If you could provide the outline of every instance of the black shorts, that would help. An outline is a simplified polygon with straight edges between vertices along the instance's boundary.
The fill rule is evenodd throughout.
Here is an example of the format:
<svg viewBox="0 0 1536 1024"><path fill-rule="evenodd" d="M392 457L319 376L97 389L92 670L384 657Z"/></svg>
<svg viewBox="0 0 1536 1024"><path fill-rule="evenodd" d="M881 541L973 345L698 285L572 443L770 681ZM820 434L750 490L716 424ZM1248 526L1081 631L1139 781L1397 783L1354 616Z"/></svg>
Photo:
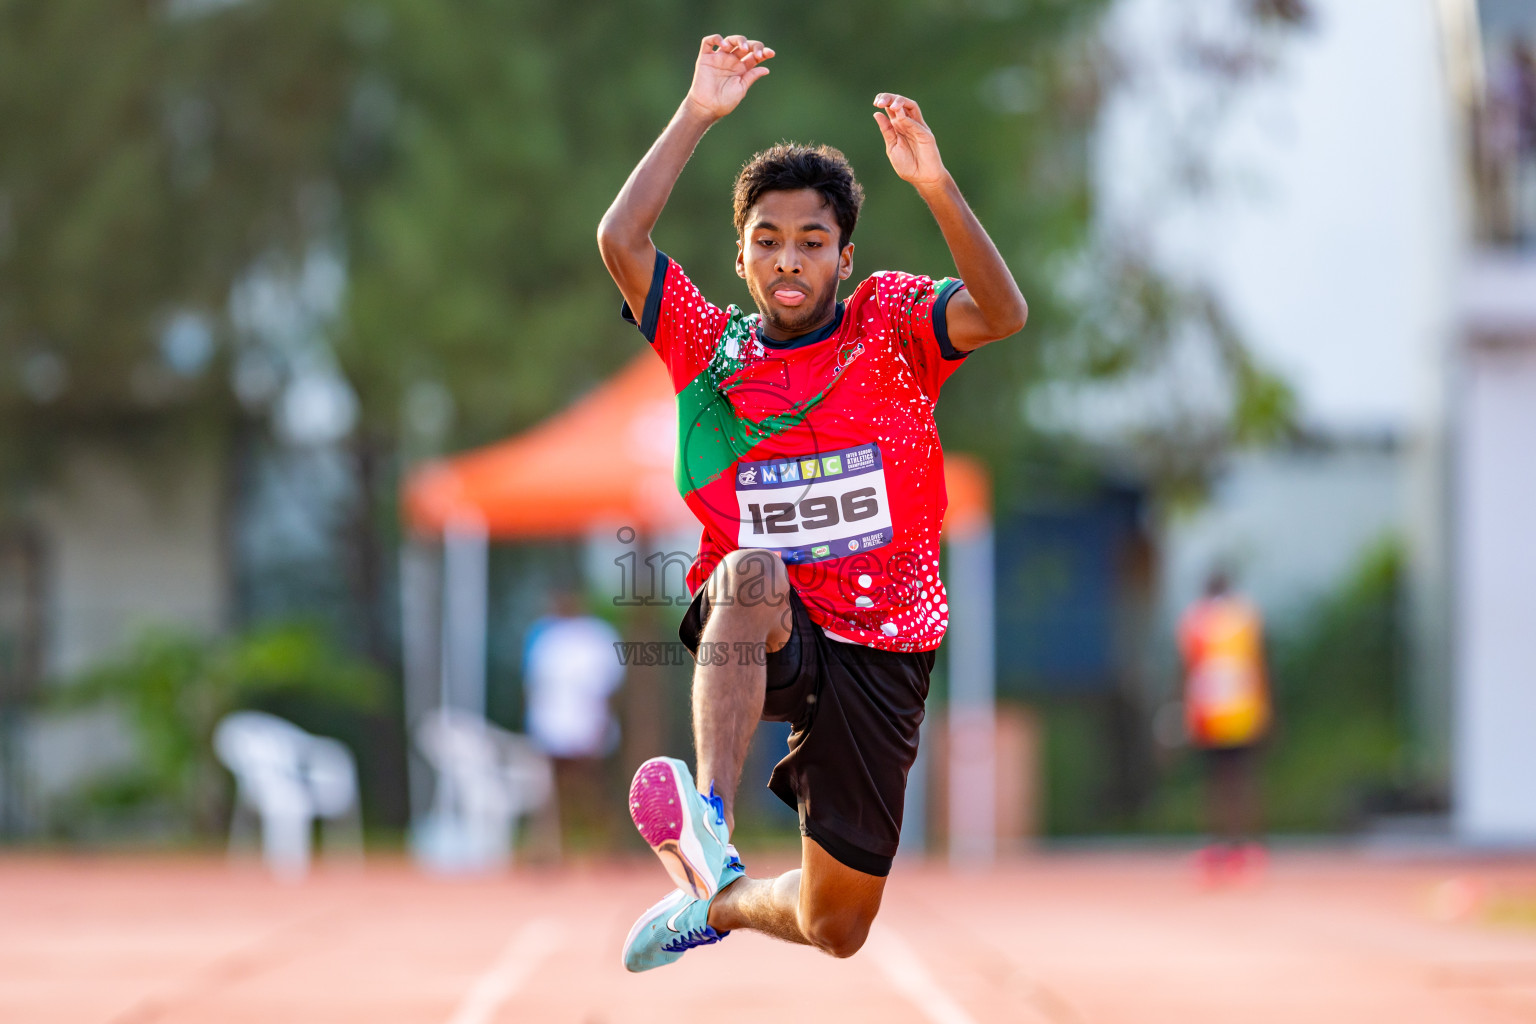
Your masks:
<svg viewBox="0 0 1536 1024"><path fill-rule="evenodd" d="M784 647L766 655L767 685L762 720L790 723L789 752L773 769L768 788L799 813L801 831L847 867L875 876L888 876L899 842L907 775L915 759L935 652L895 653L830 639L812 620L798 595L791 589L792 631ZM679 637L695 655L709 610L707 587L701 587L680 624Z"/></svg>

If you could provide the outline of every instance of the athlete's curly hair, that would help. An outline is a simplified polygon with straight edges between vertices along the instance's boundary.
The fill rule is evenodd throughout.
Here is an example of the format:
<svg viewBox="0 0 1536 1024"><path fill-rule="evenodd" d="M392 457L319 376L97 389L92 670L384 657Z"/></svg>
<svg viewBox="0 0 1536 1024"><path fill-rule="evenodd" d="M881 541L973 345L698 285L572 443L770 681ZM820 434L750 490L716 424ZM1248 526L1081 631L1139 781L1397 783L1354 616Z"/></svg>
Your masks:
<svg viewBox="0 0 1536 1024"><path fill-rule="evenodd" d="M828 145L812 146L796 143L782 142L751 157L743 167L734 184L734 224L738 236L744 228L749 211L765 192L813 189L820 193L831 208L839 227L839 250L846 246L854 230L864 197L864 191L855 178L853 170L842 152Z"/></svg>

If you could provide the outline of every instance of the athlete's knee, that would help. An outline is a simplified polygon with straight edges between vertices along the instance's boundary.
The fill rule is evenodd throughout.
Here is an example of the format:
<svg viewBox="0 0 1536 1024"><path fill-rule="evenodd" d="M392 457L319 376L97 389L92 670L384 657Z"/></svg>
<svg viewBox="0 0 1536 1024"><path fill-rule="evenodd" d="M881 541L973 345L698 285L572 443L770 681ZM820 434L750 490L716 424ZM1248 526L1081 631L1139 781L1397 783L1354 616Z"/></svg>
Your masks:
<svg viewBox="0 0 1536 1024"><path fill-rule="evenodd" d="M801 909L801 929L808 941L823 952L838 958L851 957L861 949L867 939L875 914L862 908Z"/></svg>
<svg viewBox="0 0 1536 1024"><path fill-rule="evenodd" d="M790 588L787 571L781 557L775 552L759 549L737 549L724 556L709 579L710 616L760 626L768 635L783 631L787 639L787 616Z"/></svg>
<svg viewBox="0 0 1536 1024"><path fill-rule="evenodd" d="M780 554L770 550L754 548L739 548L723 556L714 573L721 584L730 588L734 596L743 591L761 591L765 603L786 600L789 586L787 570Z"/></svg>

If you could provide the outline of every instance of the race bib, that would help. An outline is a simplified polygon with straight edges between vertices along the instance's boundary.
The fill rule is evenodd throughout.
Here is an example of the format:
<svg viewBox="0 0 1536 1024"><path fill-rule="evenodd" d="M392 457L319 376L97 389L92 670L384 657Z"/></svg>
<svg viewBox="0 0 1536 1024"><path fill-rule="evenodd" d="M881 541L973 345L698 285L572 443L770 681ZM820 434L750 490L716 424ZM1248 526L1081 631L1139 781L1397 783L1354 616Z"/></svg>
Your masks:
<svg viewBox="0 0 1536 1024"><path fill-rule="evenodd" d="M878 446L872 442L858 447L788 458L738 463L736 481L739 518L738 546L774 549L786 563L803 563L841 557L890 544L893 534L883 464Z"/></svg>

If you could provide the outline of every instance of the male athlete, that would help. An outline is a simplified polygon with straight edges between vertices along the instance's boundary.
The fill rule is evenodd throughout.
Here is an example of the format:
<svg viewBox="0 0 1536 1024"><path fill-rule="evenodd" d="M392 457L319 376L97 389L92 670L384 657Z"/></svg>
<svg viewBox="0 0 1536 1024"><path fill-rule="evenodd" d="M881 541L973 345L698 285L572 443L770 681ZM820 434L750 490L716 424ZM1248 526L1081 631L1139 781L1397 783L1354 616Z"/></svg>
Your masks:
<svg viewBox="0 0 1536 1024"><path fill-rule="evenodd" d="M1021 330L1028 308L1010 272L946 169L915 101L888 92L875 96L875 117L894 171L918 190L937 220L963 281L877 272L839 302L839 283L852 275L853 233L863 194L841 152L782 143L750 159L735 183L736 266L758 310L753 315L707 303L680 267L656 249L649 235L696 144L765 75L774 50L741 35L703 38L689 91L673 118L626 182L598 228L601 254L639 328L668 367L680 410L676 484L705 528L688 583L696 594L679 631L697 658L692 695L698 785L682 760L656 757L639 767L630 791L632 817L679 887L639 918L624 944L625 967L636 972L660 966L742 927L846 957L860 949L876 914L898 841L907 771L913 763L935 651L947 627L949 606L938 572L939 532L946 504L943 457L932 413L942 383L971 350ZM801 815L802 867L775 878L749 878L729 842L736 788L758 720L790 721L789 754L776 766L768 786Z"/></svg>

